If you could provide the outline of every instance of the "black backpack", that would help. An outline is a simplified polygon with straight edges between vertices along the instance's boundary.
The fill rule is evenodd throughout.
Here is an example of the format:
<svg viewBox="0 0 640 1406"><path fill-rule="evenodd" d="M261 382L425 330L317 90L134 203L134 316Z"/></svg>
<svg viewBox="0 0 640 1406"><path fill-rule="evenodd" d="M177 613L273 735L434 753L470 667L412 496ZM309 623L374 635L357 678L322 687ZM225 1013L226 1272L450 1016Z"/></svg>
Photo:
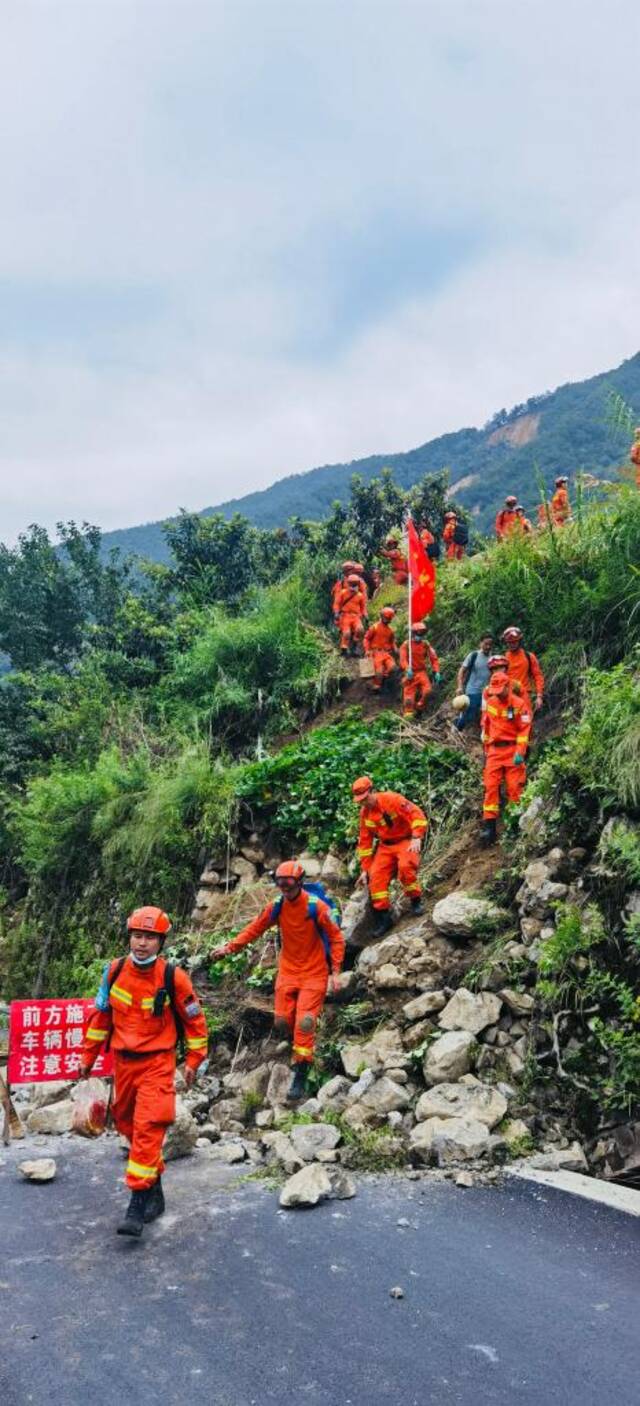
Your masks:
<svg viewBox="0 0 640 1406"><path fill-rule="evenodd" d="M159 1018L163 1013L166 997L171 1007L177 1034L176 1049L180 1060L185 1056L185 1041L184 1024L176 1006L175 995L175 964L165 960L164 984L156 991L152 1011L153 1015ZM124 956L118 959L114 968L108 979L108 986L109 992L117 980L128 957Z"/></svg>
<svg viewBox="0 0 640 1406"><path fill-rule="evenodd" d="M469 532L466 523L459 520L456 524L453 535L453 542L457 545L466 546L469 541Z"/></svg>
<svg viewBox="0 0 640 1406"><path fill-rule="evenodd" d="M434 542L428 545L426 549L427 555L431 560L439 560L441 556L441 543L439 538L435 538Z"/></svg>

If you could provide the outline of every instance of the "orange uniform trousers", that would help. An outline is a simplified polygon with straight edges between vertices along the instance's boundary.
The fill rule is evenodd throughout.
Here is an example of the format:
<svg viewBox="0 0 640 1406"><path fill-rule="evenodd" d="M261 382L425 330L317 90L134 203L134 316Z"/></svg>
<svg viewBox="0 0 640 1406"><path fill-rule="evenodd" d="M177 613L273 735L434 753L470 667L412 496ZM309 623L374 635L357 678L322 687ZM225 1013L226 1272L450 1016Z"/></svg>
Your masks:
<svg viewBox="0 0 640 1406"><path fill-rule="evenodd" d="M418 881L419 853L409 849L411 836L394 842L379 842L368 873L369 879L369 895L373 908L377 910L388 910L390 906L389 886L392 879L397 877L406 895L412 898L421 896L421 888Z"/></svg>
<svg viewBox="0 0 640 1406"><path fill-rule="evenodd" d="M301 1063L309 1063L313 1060L317 1022L322 1011L326 995L328 972L320 979L317 975L308 980L291 976L276 980L274 1006L274 1018L276 1023L285 1022L292 1034L292 1051L294 1062Z"/></svg>
<svg viewBox="0 0 640 1406"><path fill-rule="evenodd" d="M465 546L452 541L448 543L446 550L446 559L452 559L459 560L463 559L465 552Z"/></svg>
<svg viewBox="0 0 640 1406"><path fill-rule="evenodd" d="M395 668L395 661L393 656L389 651L374 649L371 656L374 667L374 677L372 681L372 686L374 690L379 690L382 685L383 679L390 676L393 672Z"/></svg>
<svg viewBox="0 0 640 1406"><path fill-rule="evenodd" d="M520 800L527 778L525 762L515 766L513 760L514 756L519 750L517 743L510 743L505 746L494 744L488 745L483 776L484 788L483 819L488 820L495 820L499 814L501 785L504 781L508 801L516 803Z"/></svg>
<svg viewBox="0 0 640 1406"><path fill-rule="evenodd" d="M176 1054L173 1050L154 1052L138 1058L125 1058L120 1051L114 1051L114 1097L111 1110L116 1129L130 1144L125 1180L130 1189L139 1190L151 1187L164 1170L162 1147L166 1131L175 1118L175 1086Z"/></svg>
<svg viewBox="0 0 640 1406"><path fill-rule="evenodd" d="M364 633L364 625L362 617L359 613L348 613L344 611L339 614L338 625L340 633L340 648L345 649L350 647L352 643L357 643L362 640Z"/></svg>
<svg viewBox="0 0 640 1406"><path fill-rule="evenodd" d="M416 670L411 679L405 678L403 682L403 710L404 716L411 717L417 712L422 712L432 688L431 682L425 670Z"/></svg>

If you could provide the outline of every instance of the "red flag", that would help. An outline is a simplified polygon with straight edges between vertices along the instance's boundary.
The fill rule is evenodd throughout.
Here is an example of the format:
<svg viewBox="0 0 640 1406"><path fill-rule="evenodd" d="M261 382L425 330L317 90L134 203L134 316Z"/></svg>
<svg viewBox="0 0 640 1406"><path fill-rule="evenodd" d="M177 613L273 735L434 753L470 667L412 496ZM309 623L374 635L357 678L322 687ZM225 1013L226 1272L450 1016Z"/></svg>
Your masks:
<svg viewBox="0 0 640 1406"><path fill-rule="evenodd" d="M435 604L435 586L436 576L434 563L428 556L415 527L413 521L410 517L407 524L408 544L408 558L410 578L411 604L410 618L413 622L422 620L433 611Z"/></svg>

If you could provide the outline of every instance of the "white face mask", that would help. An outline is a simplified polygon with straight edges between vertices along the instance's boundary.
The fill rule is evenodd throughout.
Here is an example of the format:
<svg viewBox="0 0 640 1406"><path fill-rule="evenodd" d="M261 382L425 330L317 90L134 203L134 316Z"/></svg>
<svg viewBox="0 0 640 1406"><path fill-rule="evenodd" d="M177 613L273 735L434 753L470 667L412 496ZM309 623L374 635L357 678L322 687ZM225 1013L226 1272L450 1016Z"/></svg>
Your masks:
<svg viewBox="0 0 640 1406"><path fill-rule="evenodd" d="M132 960L135 965L141 967L146 967L151 965L156 961L159 954L158 953L146 958L135 957L133 953L130 953Z"/></svg>

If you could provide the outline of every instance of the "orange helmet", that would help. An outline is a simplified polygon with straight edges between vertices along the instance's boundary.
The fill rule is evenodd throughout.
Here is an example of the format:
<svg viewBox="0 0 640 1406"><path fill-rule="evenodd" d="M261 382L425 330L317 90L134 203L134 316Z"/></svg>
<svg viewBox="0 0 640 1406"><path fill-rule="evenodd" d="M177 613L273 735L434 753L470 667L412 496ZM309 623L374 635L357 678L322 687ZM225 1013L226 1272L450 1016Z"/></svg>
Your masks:
<svg viewBox="0 0 640 1406"><path fill-rule="evenodd" d="M393 547L398 545L398 538L395 536L388 536L386 539L386 546Z"/></svg>
<svg viewBox="0 0 640 1406"><path fill-rule="evenodd" d="M352 572L347 578L347 584L351 585L360 586L360 578Z"/></svg>
<svg viewBox="0 0 640 1406"><path fill-rule="evenodd" d="M524 513L525 509L523 504L516 504L516 509L515 509L517 513Z"/></svg>
<svg viewBox="0 0 640 1406"><path fill-rule="evenodd" d="M488 667L491 672L497 669L502 671L508 669L508 661L504 655L492 655L488 661Z"/></svg>
<svg viewBox="0 0 640 1406"><path fill-rule="evenodd" d="M523 633L519 627L514 626L510 626L503 631L502 638L505 643L512 641L518 641L522 639Z"/></svg>
<svg viewBox="0 0 640 1406"><path fill-rule="evenodd" d="M505 505L508 507L515 508L517 501L516 495L508 495L505 499Z"/></svg>
<svg viewBox="0 0 640 1406"><path fill-rule="evenodd" d="M167 914L162 910L153 906L145 906L135 910L127 919L127 928L129 932L134 931L145 932L165 937L171 929L171 922Z"/></svg>
<svg viewBox="0 0 640 1406"><path fill-rule="evenodd" d="M568 476L558 476L555 480L555 486L558 487L568 483Z"/></svg>
<svg viewBox="0 0 640 1406"><path fill-rule="evenodd" d="M389 621L395 617L395 609L390 606L382 608L380 615L382 620Z"/></svg>
<svg viewBox="0 0 640 1406"><path fill-rule="evenodd" d="M275 882L288 887L301 882L304 878L305 872L303 865L297 860L289 860L281 863L277 868L274 875Z"/></svg>
<svg viewBox="0 0 640 1406"><path fill-rule="evenodd" d="M353 565L353 569L356 573L361 574L364 572L364 566L362 563L356 562L351 565Z"/></svg>
<svg viewBox="0 0 640 1406"><path fill-rule="evenodd" d="M411 634L419 634L421 635L426 633L426 626L424 622L419 621L411 624Z"/></svg>
<svg viewBox="0 0 640 1406"><path fill-rule="evenodd" d="M444 519L456 518L457 514L452 510L448 510L444 515Z"/></svg>
<svg viewBox="0 0 640 1406"><path fill-rule="evenodd" d="M352 786L352 794L355 800L359 801L363 800L368 793L373 789L373 783L370 777L363 776L356 779Z"/></svg>
<svg viewBox="0 0 640 1406"><path fill-rule="evenodd" d="M345 574L351 572L355 570L357 564L350 560L342 562L342 570Z"/></svg>

